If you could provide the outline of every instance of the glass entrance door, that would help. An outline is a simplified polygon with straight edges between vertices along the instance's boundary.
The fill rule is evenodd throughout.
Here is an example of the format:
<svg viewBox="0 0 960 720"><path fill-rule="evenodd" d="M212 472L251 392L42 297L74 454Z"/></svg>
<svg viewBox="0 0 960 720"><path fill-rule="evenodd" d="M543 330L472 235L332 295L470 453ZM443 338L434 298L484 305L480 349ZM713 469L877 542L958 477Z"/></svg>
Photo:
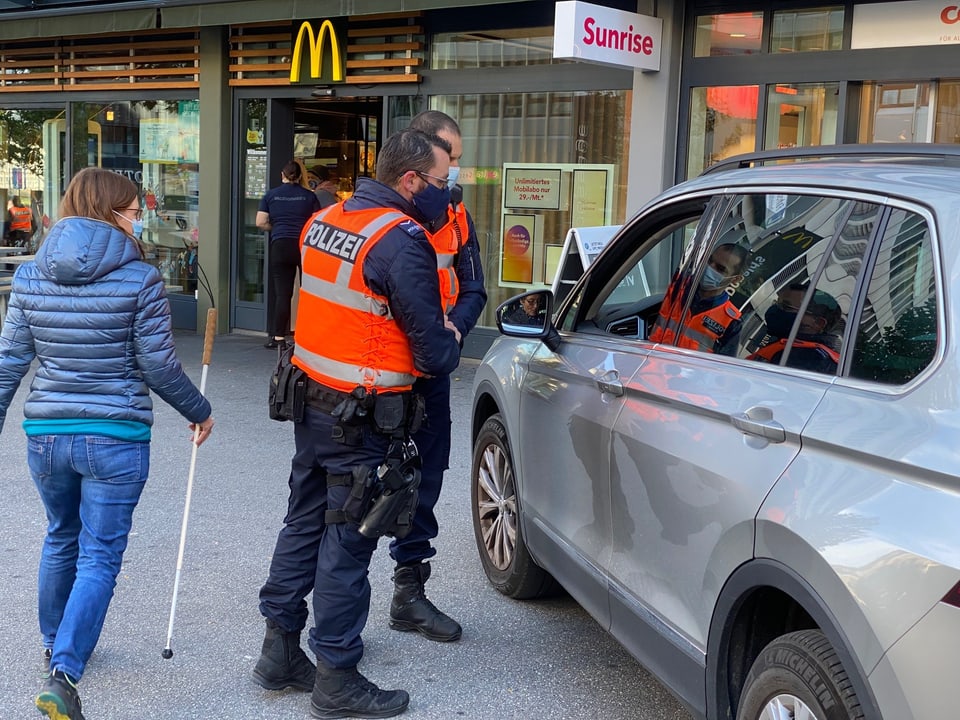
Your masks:
<svg viewBox="0 0 960 720"><path fill-rule="evenodd" d="M292 159L301 161L307 171L306 182L313 190L318 188L322 175L335 185L333 191L341 201L351 195L357 178L373 176L379 137L378 127L382 112L382 98L338 98L326 100L264 99L260 98L242 99L239 104L239 156L237 160L239 187L233 256L233 289L232 328L263 332L266 326L266 300L269 280L267 268L269 246L267 234L256 227L255 218L261 200L268 189L280 184L280 169ZM293 310L295 318L296 293Z"/></svg>
<svg viewBox="0 0 960 720"><path fill-rule="evenodd" d="M934 142L934 115L931 109L935 106L934 89L933 83L926 82L920 83L907 82L897 83L864 83L861 103L859 142L892 143L909 143Z"/></svg>

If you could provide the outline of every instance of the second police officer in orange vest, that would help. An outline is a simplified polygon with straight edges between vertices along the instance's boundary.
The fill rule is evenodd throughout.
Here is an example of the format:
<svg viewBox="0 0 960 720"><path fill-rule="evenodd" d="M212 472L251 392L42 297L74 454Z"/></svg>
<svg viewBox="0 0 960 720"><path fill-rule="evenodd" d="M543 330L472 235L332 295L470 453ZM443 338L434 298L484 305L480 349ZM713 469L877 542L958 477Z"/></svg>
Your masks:
<svg viewBox="0 0 960 720"><path fill-rule="evenodd" d="M437 272L437 259L421 225L446 209L450 144L409 128L389 137L379 152L375 179L361 178L351 199L320 211L306 224L301 239L303 270L293 363L306 373L306 406L295 428L295 453L289 478L290 494L287 513L275 547L268 578L260 592L260 608L268 627L253 678L266 688L312 689L311 712L315 717L390 717L405 711L410 698L404 690L381 690L356 669L364 651L361 633L368 616L370 597L368 565L379 538L364 535L361 514L366 506L365 484L394 447L381 419L396 416L397 401L410 408L411 390L418 376L446 376L458 365L460 332L444 318ZM308 642L317 659L316 672L298 643L308 615L305 597L312 589L314 622Z"/></svg>
<svg viewBox="0 0 960 720"><path fill-rule="evenodd" d="M437 553L430 543L438 535L438 523L433 511L441 491L443 475L448 466L451 443L450 375L417 378L413 390L425 400L425 421L414 439L422 461L422 471L417 508L410 533L391 542L390 553L396 564L394 575L395 590L390 611L390 627L403 631L418 631L431 640L446 642L459 640L461 633L460 624L435 607L425 594L424 585L431 573L431 564L427 561ZM477 237L473 223L462 201L462 188L456 184L462 148L461 129L451 117L440 111L427 110L414 117L410 127L441 138L451 144L449 184L453 197L441 213L426 225L427 233L436 253L444 313L461 335L461 342L478 321L486 301L486 293Z"/></svg>

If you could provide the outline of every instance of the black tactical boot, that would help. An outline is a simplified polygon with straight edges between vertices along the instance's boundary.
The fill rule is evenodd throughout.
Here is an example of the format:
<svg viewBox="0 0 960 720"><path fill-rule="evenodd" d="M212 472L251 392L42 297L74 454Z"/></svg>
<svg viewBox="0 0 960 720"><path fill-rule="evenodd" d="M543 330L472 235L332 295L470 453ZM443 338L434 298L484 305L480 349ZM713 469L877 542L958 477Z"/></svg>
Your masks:
<svg viewBox="0 0 960 720"><path fill-rule="evenodd" d="M431 640L443 642L452 642L460 639L462 631L461 626L454 620L436 608L424 594L424 585L430 575L431 565L425 562L410 566L398 566L393 577L395 589L390 612L390 628L403 631L418 631Z"/></svg>
<svg viewBox="0 0 960 720"><path fill-rule="evenodd" d="M367 718L383 718L392 717L403 712L409 704L409 694L403 690L382 690L365 678L355 667L347 668L328 668L321 662L317 666L316 679L311 699L311 715L316 718L339 718L344 717Z"/></svg>
<svg viewBox="0 0 960 720"><path fill-rule="evenodd" d="M84 720L75 682L60 670L54 670L47 679L35 700L36 706L41 713L52 720Z"/></svg>
<svg viewBox="0 0 960 720"><path fill-rule="evenodd" d="M296 632L286 632L275 623L268 619L260 658L252 672L253 679L265 689L278 690L288 687L308 692L313 688L316 674L315 667L300 647L300 634Z"/></svg>

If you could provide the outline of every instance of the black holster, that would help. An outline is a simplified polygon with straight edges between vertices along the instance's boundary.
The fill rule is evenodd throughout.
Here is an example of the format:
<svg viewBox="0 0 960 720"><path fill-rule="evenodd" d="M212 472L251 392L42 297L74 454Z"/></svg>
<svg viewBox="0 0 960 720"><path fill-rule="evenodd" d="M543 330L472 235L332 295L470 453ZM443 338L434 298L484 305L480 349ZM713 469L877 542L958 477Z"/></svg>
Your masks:
<svg viewBox="0 0 960 720"><path fill-rule="evenodd" d="M269 417L274 420L299 422L303 421L308 377L304 371L291 363L295 344L285 341L278 348L278 363L269 381L268 400Z"/></svg>
<svg viewBox="0 0 960 720"><path fill-rule="evenodd" d="M418 500L418 490L421 478L420 459L412 442L407 441L402 443L394 442L384 462L377 468L376 475L377 482L371 504L361 520L359 530L362 535L371 538L377 538L385 535L402 539L411 531Z"/></svg>

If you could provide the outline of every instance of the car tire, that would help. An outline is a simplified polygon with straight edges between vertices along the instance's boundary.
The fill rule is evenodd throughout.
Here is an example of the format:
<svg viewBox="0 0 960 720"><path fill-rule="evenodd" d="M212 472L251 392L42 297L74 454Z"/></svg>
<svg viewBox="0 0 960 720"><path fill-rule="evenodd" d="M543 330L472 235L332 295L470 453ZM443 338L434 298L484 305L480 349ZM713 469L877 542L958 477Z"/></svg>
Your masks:
<svg viewBox="0 0 960 720"><path fill-rule="evenodd" d="M738 720L770 720L786 717L802 717L811 720L863 720L864 714L848 676L832 646L820 630L803 630L780 636L765 647L752 665L745 682L736 716Z"/></svg>
<svg viewBox="0 0 960 720"><path fill-rule="evenodd" d="M501 593L514 599L527 599L549 594L557 588L553 578L530 558L523 538L515 479L513 459L502 417L497 413L486 420L477 437L474 447L471 482L471 507L476 542L484 572L492 585Z"/></svg>

